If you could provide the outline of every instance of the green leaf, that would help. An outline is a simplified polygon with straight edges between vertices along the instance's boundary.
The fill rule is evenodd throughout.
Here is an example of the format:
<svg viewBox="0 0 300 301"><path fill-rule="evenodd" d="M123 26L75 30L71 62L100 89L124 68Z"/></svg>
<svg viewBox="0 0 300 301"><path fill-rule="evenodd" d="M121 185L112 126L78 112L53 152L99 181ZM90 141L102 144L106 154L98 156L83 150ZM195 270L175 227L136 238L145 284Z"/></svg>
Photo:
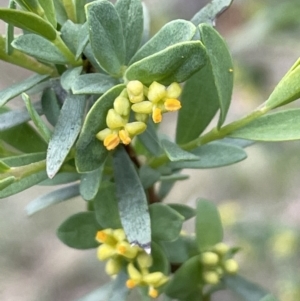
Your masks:
<svg viewBox="0 0 300 301"><path fill-rule="evenodd" d="M49 41L40 36L33 34L27 34L18 37L12 42L13 47L29 55L34 57L39 60L47 63L60 64L67 64L68 60L60 51L56 46ZM33 44L36 47L32 47Z"/></svg>
<svg viewBox="0 0 300 301"><path fill-rule="evenodd" d="M92 74L85 74L78 77L74 81L72 87L72 92L75 94L102 94L106 92L117 84L117 81L112 78L111 77L104 74L94 73Z"/></svg>
<svg viewBox="0 0 300 301"><path fill-rule="evenodd" d="M0 159L6 164L12 167L18 167L31 164L32 163L40 161L45 159L46 155L46 153L42 152L41 153L37 153L25 154L9 157L4 158Z"/></svg>
<svg viewBox="0 0 300 301"><path fill-rule="evenodd" d="M18 10L10 9L0 8L0 19L24 30L29 31L42 36L49 40L56 40L56 30L52 26L52 25L37 15L31 12L22 11Z"/></svg>
<svg viewBox="0 0 300 301"><path fill-rule="evenodd" d="M123 85L118 85L108 91L102 96L97 100L87 115L76 146L76 158L75 156L77 170L80 172L88 172L97 169L103 163L106 158L108 154L107 150L104 146L102 141L100 141L96 138L96 134L101 130L106 129L106 116L109 109L113 107L113 103L115 99L122 91L126 87Z"/></svg>
<svg viewBox="0 0 300 301"><path fill-rule="evenodd" d="M210 80L214 82L214 88L216 91L215 97L218 99L220 108L220 115L218 123L218 127L221 127L224 122L230 105L232 92L233 88L233 65L230 53L229 54L228 48L224 40L220 35L214 28L209 25L205 24L201 24L199 27L201 39L207 51L208 57L209 58L207 62L210 66L211 70L208 74L213 77Z"/></svg>
<svg viewBox="0 0 300 301"><path fill-rule="evenodd" d="M57 20L57 22L61 25L63 25L68 19L68 17L64 6L61 0L53 0L56 14Z"/></svg>
<svg viewBox="0 0 300 301"><path fill-rule="evenodd" d="M84 23L86 18L85 13L84 7L86 3L86 0L75 0L75 10L77 23Z"/></svg>
<svg viewBox="0 0 300 301"><path fill-rule="evenodd" d="M103 69L113 76L120 77L122 73L121 68L125 61L125 46L121 21L115 8L112 3L104 0L101 0L90 3L85 6L90 33L90 41L96 60Z"/></svg>
<svg viewBox="0 0 300 301"><path fill-rule="evenodd" d="M160 178L160 172L156 170L155 170L150 167L146 165L144 165L139 168L139 176L144 189L147 189L154 185L154 183L158 181Z"/></svg>
<svg viewBox="0 0 300 301"><path fill-rule="evenodd" d="M170 203L167 205L184 217L185 221L190 219L196 216L196 210L193 208L183 204L170 204Z"/></svg>
<svg viewBox="0 0 300 301"><path fill-rule="evenodd" d="M137 245L144 249L148 253L150 253L151 234L150 217L148 210L147 198L135 168L130 158L123 147L119 146L113 154L114 179L115 179L119 210L122 224L128 240L132 244Z"/></svg>
<svg viewBox="0 0 300 301"><path fill-rule="evenodd" d="M193 24L198 25L201 23L207 23L211 25L214 25L215 21L216 18L227 9L228 9L231 4L234 0L212 0L211 2L207 4L207 5L194 15L190 22L195 23Z"/></svg>
<svg viewBox="0 0 300 301"><path fill-rule="evenodd" d="M84 200L90 201L91 200L95 198L99 189L102 180L102 176L104 167L104 162L99 168L95 170L88 173L82 174L81 178L80 187L80 193Z"/></svg>
<svg viewBox="0 0 300 301"><path fill-rule="evenodd" d="M57 98L55 93L53 89L49 88L44 90L42 96L41 101L43 112L50 124L54 126L57 122L60 112L61 105Z"/></svg>
<svg viewBox="0 0 300 301"><path fill-rule="evenodd" d="M183 88L181 99L182 108L178 111L178 118L176 132L176 142L180 144L187 143L196 138L202 133L215 115L219 108L219 101L213 78L211 65L208 62L203 68L187 80Z"/></svg>
<svg viewBox="0 0 300 301"><path fill-rule="evenodd" d="M101 185L99 190L94 200L94 206L96 217L98 222L104 229L108 228L117 229L122 228L118 207L118 201L116 197L116 188L114 183L108 182L103 182Z"/></svg>
<svg viewBox="0 0 300 301"><path fill-rule="evenodd" d="M225 286L240 296L246 301L267 301L266 297L270 296L267 291L258 285L253 283L242 277L237 275L238 276L230 276L226 275L223 279ZM271 298L270 301L272 300Z"/></svg>
<svg viewBox="0 0 300 301"><path fill-rule="evenodd" d="M3 173L5 173L10 170L10 166L9 166L2 161L0 161L0 174Z"/></svg>
<svg viewBox="0 0 300 301"><path fill-rule="evenodd" d="M79 249L85 249L96 248L99 244L95 239L97 231L101 229L99 224L97 223L94 212L82 212L71 216L65 221L61 224L57 231L57 236L63 243L72 248Z"/></svg>
<svg viewBox="0 0 300 301"><path fill-rule="evenodd" d="M52 24L53 28L56 29L57 25L56 14L54 5L53 0L39 0L39 2L43 9L46 17L48 21Z"/></svg>
<svg viewBox="0 0 300 301"><path fill-rule="evenodd" d="M177 239L180 233L184 219L184 217L175 210L167 205L159 203L155 203L150 206L149 210L151 221L151 231L153 240L158 241L172 241Z"/></svg>
<svg viewBox="0 0 300 301"><path fill-rule="evenodd" d="M126 70L125 77L129 80L138 80L147 85L151 84L154 80L165 85L169 85L173 82L182 82L186 80L194 73L204 66L206 62L206 52L203 44L199 41L190 41L176 44L143 59L133 64Z"/></svg>
<svg viewBox="0 0 300 301"><path fill-rule="evenodd" d="M167 295L175 299L191 300L187 298L192 292L199 291L199 297L200 295L199 286L201 282L202 278L202 271L199 256L194 256L186 261L175 273L173 277L168 283L165 292Z"/></svg>
<svg viewBox="0 0 300 301"><path fill-rule="evenodd" d="M78 67L72 68L66 70L61 76L61 84L64 90L65 89L66 91L70 91L73 85L76 80L80 75L82 71L82 66Z"/></svg>
<svg viewBox="0 0 300 301"><path fill-rule="evenodd" d="M6 52L9 56L10 55L13 53L13 46L12 48L11 43L14 39L14 26L11 24L7 24L6 29ZM12 9L16 9L16 3L12 0L10 0L9 3L9 8Z"/></svg>
<svg viewBox="0 0 300 301"><path fill-rule="evenodd" d="M75 59L77 60L83 52L87 45L89 41L89 31L88 24L86 21L81 27L78 33L78 43L76 52L76 56Z"/></svg>
<svg viewBox="0 0 300 301"><path fill-rule="evenodd" d="M162 146L164 149L166 154L170 160L170 161L174 162L179 161L192 161L199 160L199 157L193 154L188 152L181 149L177 144L165 139L164 139L162 140L161 141Z"/></svg>
<svg viewBox="0 0 300 301"><path fill-rule="evenodd" d="M156 53L163 50L168 47L181 42L190 41L193 37L196 31L196 27L192 23L185 20L175 20L170 22L165 25L145 44L141 47L131 60L129 64L130 65L140 60Z"/></svg>
<svg viewBox="0 0 300 301"><path fill-rule="evenodd" d="M170 271L170 263L169 263L163 250L157 243L153 242L151 244L151 256L153 260L153 265L150 267L149 272L155 272L159 271L166 275L168 275Z"/></svg>
<svg viewBox="0 0 300 301"><path fill-rule="evenodd" d="M140 0L118 0L115 5L115 7L119 15L122 24L123 32L125 43L126 56L125 63L127 64L140 46L143 32L143 9L142 4Z"/></svg>
<svg viewBox="0 0 300 301"><path fill-rule="evenodd" d="M35 12L36 14L37 12L37 10L39 6L38 0L14 0L20 7L26 10Z"/></svg>
<svg viewBox="0 0 300 301"><path fill-rule="evenodd" d="M189 178L189 175L186 175L178 173L173 173L173 174L161 176L160 178L161 182L167 182L178 181L185 180Z"/></svg>
<svg viewBox="0 0 300 301"><path fill-rule="evenodd" d="M247 156L246 152L241 148L237 146L219 142L213 142L206 145L201 146L191 151L194 154L201 159L198 161L190 161L172 162L168 165L174 169L181 169L185 168L194 169L199 169L214 168L228 165L236 163L245 159Z"/></svg>
<svg viewBox="0 0 300 301"><path fill-rule="evenodd" d="M82 26L79 24L74 24L71 20L67 20L64 24L61 29L61 36L63 40L68 47L72 52L74 54L76 53L79 41L79 33L81 29Z"/></svg>
<svg viewBox="0 0 300 301"><path fill-rule="evenodd" d="M16 83L0 92L0 107L4 105L9 100L14 98L19 95L23 92L25 92L39 83L46 79L50 77L49 75L38 75L38 74L30 77L20 82Z"/></svg>
<svg viewBox="0 0 300 301"><path fill-rule="evenodd" d="M218 243L222 241L223 237L223 230L220 216L217 207L210 201L205 200L200 198L197 203L196 226L196 238L199 251L203 251L208 249Z"/></svg>
<svg viewBox="0 0 300 301"><path fill-rule="evenodd" d="M33 106L29 97L26 93L23 93L22 96L23 99L27 108L29 114L34 124L37 128L40 134L47 143L49 141L51 136L51 132L47 126L37 112Z"/></svg>
<svg viewBox="0 0 300 301"><path fill-rule="evenodd" d="M32 215L38 212L39 211L51 206L72 198L79 195L79 184L75 184L70 186L61 188L59 189L40 196L29 203L26 207L27 216L28 215Z"/></svg>
<svg viewBox="0 0 300 301"><path fill-rule="evenodd" d="M66 99L61 110L59 117L52 136L49 142L47 153L47 173L49 178L53 178L60 168L64 162L74 143L79 133L82 126L85 110L86 104L85 100L85 96L81 96L69 95Z"/></svg>
<svg viewBox="0 0 300 301"><path fill-rule="evenodd" d="M258 141L282 141L295 140L300 139L300 109L290 109L273 113L260 117L237 130L229 134L229 136L233 137L253 140Z"/></svg>
<svg viewBox="0 0 300 301"><path fill-rule="evenodd" d="M7 187L13 183L14 183L16 178L13 176L7 176L9 177L0 180L0 192L1 194L1 190L5 189Z"/></svg>
<svg viewBox="0 0 300 301"><path fill-rule="evenodd" d="M76 181L80 180L80 176L78 173L72 172L63 172L56 174L56 176L55 177L51 179L47 179L39 184L39 185L44 186L51 186L65 184L71 183Z"/></svg>

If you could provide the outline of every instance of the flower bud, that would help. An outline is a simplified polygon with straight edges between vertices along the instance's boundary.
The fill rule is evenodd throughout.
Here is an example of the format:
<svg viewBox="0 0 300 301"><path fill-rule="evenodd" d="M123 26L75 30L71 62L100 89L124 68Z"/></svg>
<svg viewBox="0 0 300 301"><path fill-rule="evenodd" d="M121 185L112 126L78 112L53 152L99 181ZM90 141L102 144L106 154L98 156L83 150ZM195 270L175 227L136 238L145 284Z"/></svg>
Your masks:
<svg viewBox="0 0 300 301"><path fill-rule="evenodd" d="M137 103L132 105L131 109L135 112L137 113L150 114L152 112L153 104L151 101L143 101L139 103Z"/></svg>
<svg viewBox="0 0 300 301"><path fill-rule="evenodd" d="M105 244L103 244L99 246L97 250L97 256L100 261L106 260L107 259L111 257L116 254L115 248L112 247L112 246Z"/></svg>
<svg viewBox="0 0 300 301"><path fill-rule="evenodd" d="M100 131L96 134L96 138L102 141L104 141L104 140L108 135L113 133L111 129L107 128L105 129Z"/></svg>
<svg viewBox="0 0 300 301"><path fill-rule="evenodd" d="M120 96L118 96L115 100L113 106L114 104L114 108L117 114L121 115L126 116L129 114L130 110L130 103L128 99L124 97Z"/></svg>
<svg viewBox="0 0 300 301"><path fill-rule="evenodd" d="M120 140L117 134L115 133L111 133L113 134L109 134L104 140L103 143L106 148L108 149L106 150L111 150L117 147L120 142Z"/></svg>
<svg viewBox="0 0 300 301"><path fill-rule="evenodd" d="M180 95L182 91L181 87L177 82L173 82L167 89L167 96L165 97L170 98L172 98L177 99Z"/></svg>
<svg viewBox="0 0 300 301"><path fill-rule="evenodd" d="M161 272L154 272L149 274L148 274L143 277L143 281L149 285L152 285L154 287L158 287L164 284L168 281L168 277L166 276Z"/></svg>
<svg viewBox="0 0 300 301"><path fill-rule="evenodd" d="M121 269L122 266L120 260L113 258L112 258L107 261L105 268L106 273L111 276L118 274Z"/></svg>
<svg viewBox="0 0 300 301"><path fill-rule="evenodd" d="M207 271L203 273L203 279L205 282L205 283L209 284L214 285L219 283L219 277L218 273L217 273L213 271Z"/></svg>
<svg viewBox="0 0 300 301"><path fill-rule="evenodd" d="M152 118L154 122L154 123L158 123L162 121L162 113L160 108L154 108L153 112L152 113Z"/></svg>
<svg viewBox="0 0 300 301"><path fill-rule="evenodd" d="M136 103L140 102L144 100L144 95L143 90L144 92L144 88L143 84L139 81L136 80L128 82L127 87L127 91L129 98L132 103Z"/></svg>
<svg viewBox="0 0 300 301"><path fill-rule="evenodd" d="M164 106L167 111L176 111L180 109L181 108L181 104L179 100L177 99L169 98L164 102Z"/></svg>
<svg viewBox="0 0 300 301"><path fill-rule="evenodd" d="M149 116L148 114L136 113L135 114L135 119L138 121L146 123L148 120Z"/></svg>
<svg viewBox="0 0 300 301"><path fill-rule="evenodd" d="M131 137L132 135L132 137L140 134L145 131L147 127L145 123L138 121L135 122L127 123L125 126L126 131L128 132Z"/></svg>
<svg viewBox="0 0 300 301"><path fill-rule="evenodd" d="M133 264L134 263L129 263L127 267L127 271L130 278L131 279L137 282L141 282L142 280L142 275Z"/></svg>
<svg viewBox="0 0 300 301"><path fill-rule="evenodd" d="M140 253L137 257L137 262L139 266L141 269L144 268L148 268L152 266L153 262L152 256L144 252Z"/></svg>
<svg viewBox="0 0 300 301"><path fill-rule="evenodd" d="M222 256L226 254L229 250L229 246L224 243L221 242L217 244L213 247L213 251L214 251L218 254Z"/></svg>
<svg viewBox="0 0 300 301"><path fill-rule="evenodd" d="M224 268L225 272L229 273L230 274L236 274L238 271L238 263L233 259L229 259L225 261L223 265L224 265Z"/></svg>
<svg viewBox="0 0 300 301"><path fill-rule="evenodd" d="M219 258L217 254L213 252L204 252L201 256L201 262L205 265L210 266L214 266L219 262Z"/></svg>
<svg viewBox="0 0 300 301"><path fill-rule="evenodd" d="M127 145L130 144L131 140L131 139L127 131L125 130L120 130L119 133L119 137L123 144Z"/></svg>
<svg viewBox="0 0 300 301"><path fill-rule="evenodd" d="M107 126L111 129L117 129L124 126L126 123L126 122L114 109L110 109L107 114L106 121Z"/></svg>
<svg viewBox="0 0 300 301"><path fill-rule="evenodd" d="M148 99L153 102L156 103L161 100L166 96L166 88L164 85L157 83L159 82L154 82L149 86L148 95Z"/></svg>

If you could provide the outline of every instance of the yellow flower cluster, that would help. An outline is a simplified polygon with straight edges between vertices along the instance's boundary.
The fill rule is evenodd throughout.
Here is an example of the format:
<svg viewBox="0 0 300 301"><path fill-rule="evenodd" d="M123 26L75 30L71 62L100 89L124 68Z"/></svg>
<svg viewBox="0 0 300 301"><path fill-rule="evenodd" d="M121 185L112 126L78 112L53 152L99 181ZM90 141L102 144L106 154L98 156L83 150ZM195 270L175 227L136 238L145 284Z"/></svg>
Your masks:
<svg viewBox="0 0 300 301"><path fill-rule="evenodd" d="M161 272L150 272L149 269L152 265L153 260L151 255L147 254L144 250L137 246L131 246L127 240L123 229L106 229L97 232L96 239L101 244L98 248L97 254L99 261L107 260L105 270L108 275L113 276L119 273L121 269L124 265L127 265L127 272L129 277L125 285L130 289L131 289L137 286L148 286L148 295L153 298L156 298L159 294L158 288L168 281L168 277Z"/></svg>
<svg viewBox="0 0 300 301"><path fill-rule="evenodd" d="M222 243L217 243L212 249L201 254L200 260L203 266L203 272L202 276L205 283L208 284L215 285L219 283L220 279L225 273L230 274L236 274L238 271L238 265L236 261L230 257L229 248L226 244Z"/></svg>
<svg viewBox="0 0 300 301"><path fill-rule="evenodd" d="M144 86L139 80L129 81L126 87L114 101L113 106L108 112L106 118L106 128L97 133L96 137L103 142L104 146L109 150L113 149L121 143L128 145L135 136L140 134L146 130L146 123L149 116L151 115L154 122L158 123L162 121L162 113L179 110L181 107L180 101L178 99L181 93L181 88L179 84L175 82L167 87L157 82L153 82L149 87ZM135 121L129 123L130 114L131 110L134 113Z"/></svg>

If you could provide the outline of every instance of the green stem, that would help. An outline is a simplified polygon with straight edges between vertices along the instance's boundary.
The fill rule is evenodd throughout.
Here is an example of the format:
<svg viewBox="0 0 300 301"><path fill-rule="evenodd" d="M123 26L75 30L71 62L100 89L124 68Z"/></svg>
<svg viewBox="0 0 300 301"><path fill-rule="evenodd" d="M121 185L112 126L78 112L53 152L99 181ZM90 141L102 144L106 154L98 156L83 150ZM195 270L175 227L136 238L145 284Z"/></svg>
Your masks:
<svg viewBox="0 0 300 301"><path fill-rule="evenodd" d="M239 120L232 122L220 129L214 128L210 131L202 136L199 137L187 143L179 146L183 149L188 151L200 146L208 143L213 141L221 139L227 136L231 133L240 128L246 125L252 121L258 118L267 113L271 109L264 106L262 106L248 115L247 115ZM149 166L153 168L156 168L164 164L169 161L168 157L164 154L156 158L154 158L148 162Z"/></svg>

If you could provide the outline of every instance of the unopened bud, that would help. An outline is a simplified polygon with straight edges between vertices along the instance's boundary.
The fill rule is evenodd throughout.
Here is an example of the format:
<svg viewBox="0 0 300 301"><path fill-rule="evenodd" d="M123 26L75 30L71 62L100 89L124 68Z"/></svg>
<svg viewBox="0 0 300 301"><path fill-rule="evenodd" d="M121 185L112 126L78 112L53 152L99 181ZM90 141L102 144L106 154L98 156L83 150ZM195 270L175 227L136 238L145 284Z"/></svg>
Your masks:
<svg viewBox="0 0 300 301"><path fill-rule="evenodd" d="M108 135L113 133L111 129L107 128L105 129L100 131L96 134L96 138L102 141L104 141L104 140Z"/></svg>
<svg viewBox="0 0 300 301"><path fill-rule="evenodd" d="M122 266L120 261L118 259L112 258L107 261L105 268L106 273L111 276L118 274L121 269Z"/></svg>
<svg viewBox="0 0 300 301"><path fill-rule="evenodd" d="M156 103L161 100L165 97L167 93L166 92L166 88L164 85L157 83L159 82L154 82L149 86L148 95L148 99L153 102Z"/></svg>
<svg viewBox="0 0 300 301"><path fill-rule="evenodd" d="M165 97L169 98L173 98L177 99L180 95L182 91L181 87L177 82L173 82L167 89L167 96Z"/></svg>
<svg viewBox="0 0 300 301"><path fill-rule="evenodd" d="M153 262L152 256L144 252L140 253L137 257L137 262L140 268L148 268L152 266Z"/></svg>
<svg viewBox="0 0 300 301"><path fill-rule="evenodd" d="M213 252L204 252L201 256L201 262L205 265L209 266L213 266L217 264L219 262L219 258L217 254Z"/></svg>
<svg viewBox="0 0 300 301"><path fill-rule="evenodd" d="M164 106L167 111L176 111L180 109L181 108L181 104L179 100L177 99L169 98L164 102Z"/></svg>
<svg viewBox="0 0 300 301"><path fill-rule="evenodd" d="M203 278L205 282L205 283L214 285L219 283L219 277L218 273L217 273L213 271L207 271L203 273Z"/></svg>
<svg viewBox="0 0 300 301"><path fill-rule="evenodd" d="M150 114L152 112L153 104L151 101L143 101L139 103L137 103L132 105L131 109L135 112L137 113Z"/></svg>
<svg viewBox="0 0 300 301"><path fill-rule="evenodd" d="M120 96L118 96L115 100L113 106L114 104L114 108L117 114L124 116L127 116L129 114L130 110L130 103L128 99L124 97Z"/></svg>
<svg viewBox="0 0 300 301"><path fill-rule="evenodd" d="M114 109L110 109L107 114L106 121L107 126L111 129L117 129L124 126L126 124L126 120L123 119Z"/></svg>
<svg viewBox="0 0 300 301"><path fill-rule="evenodd" d="M134 80L135 81L130 81L127 85L127 91L129 98L132 103L135 103L140 102L144 100L144 87L142 83L140 81Z"/></svg>
<svg viewBox="0 0 300 301"><path fill-rule="evenodd" d="M238 267L238 263L233 259L229 259L225 261L223 265L224 265L224 268L225 272L229 273L230 274L235 274L237 273L239 268Z"/></svg>
<svg viewBox="0 0 300 301"><path fill-rule="evenodd" d="M142 133L146 130L147 127L145 123L138 121L134 122L128 123L125 125L126 132L127 131L131 137L133 137Z"/></svg>
<svg viewBox="0 0 300 301"><path fill-rule="evenodd" d="M213 247L213 250L217 253L222 256L223 255L225 255L229 250L229 246L224 243L221 242L217 244Z"/></svg>

